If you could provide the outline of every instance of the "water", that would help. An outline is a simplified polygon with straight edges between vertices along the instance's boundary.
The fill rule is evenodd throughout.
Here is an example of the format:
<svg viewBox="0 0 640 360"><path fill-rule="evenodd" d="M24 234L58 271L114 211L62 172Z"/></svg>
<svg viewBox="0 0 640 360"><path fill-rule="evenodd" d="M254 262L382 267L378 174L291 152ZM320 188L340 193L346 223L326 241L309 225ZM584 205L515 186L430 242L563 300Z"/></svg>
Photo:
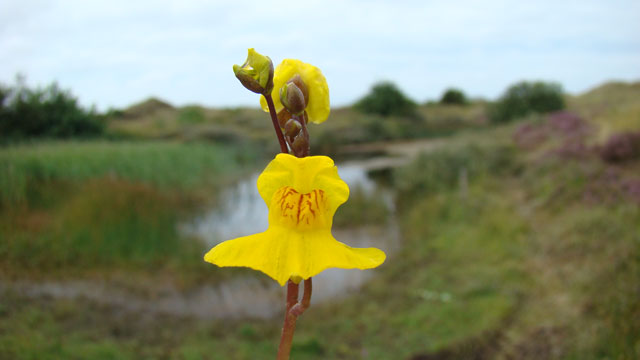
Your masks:
<svg viewBox="0 0 640 360"><path fill-rule="evenodd" d="M239 277L217 285L205 285L185 291L176 288L171 284L157 284L148 295L135 294L107 281L87 280L47 281L43 282L17 281L7 284L0 284L0 294L8 289L30 297L44 297L74 299L82 298L99 304L111 306L121 310L152 316L159 314L205 318L270 318L283 312L285 289L262 273L255 276ZM256 184L258 174L254 174L223 191L219 203L213 208L189 222L180 225L180 231L186 235L200 237L211 247L222 241L263 231L268 228L268 215L267 208L257 191ZM312 305L339 299L357 290L376 273L376 269L363 271L359 270L329 269L313 278L313 288ZM354 247L378 247L390 255L399 245L398 228L391 218L387 225L344 229L333 229L333 234L336 239ZM367 194L383 197L393 213L393 193L381 188L367 176L367 162L350 162L338 166L340 177L353 189L359 187ZM210 271L225 271L226 269L212 266Z"/></svg>
<svg viewBox="0 0 640 360"><path fill-rule="evenodd" d="M184 234L198 237L204 240L206 244L212 247L222 241L265 231L268 226L268 209L258 192L256 185L259 174L258 172L223 191L220 200L216 206L194 220L181 226L181 230ZM377 191L384 197L388 206L393 206L389 192L378 189L376 185L367 175L367 168L356 162L338 165L340 177L349 185L352 190L356 187L362 188L366 194L371 194ZM366 246L375 246L372 238L372 244Z"/></svg>
<svg viewBox="0 0 640 360"><path fill-rule="evenodd" d="M265 231L268 226L268 209L257 191L256 182L259 174L254 174L225 191L217 206L191 222L182 226L182 230L185 234L201 237L211 248L222 241ZM375 274L375 270L362 270L328 269L313 278L314 288L312 303L318 303L340 298L358 289ZM377 247L390 254L398 247L399 239L398 230L394 221L390 221L387 226L354 228L348 229L333 229L333 234L336 239L354 247ZM339 176L353 189L359 187L367 194L382 196L393 213L393 197L390 191L379 187L367 174L368 168L359 162L351 162L338 165ZM266 310L257 316L267 317L280 312L285 291L273 281L270 285L262 284L251 289L251 298L258 299L261 303L272 302L274 304L262 308ZM224 271L224 269L217 269L214 271ZM234 297L233 291L229 297Z"/></svg>

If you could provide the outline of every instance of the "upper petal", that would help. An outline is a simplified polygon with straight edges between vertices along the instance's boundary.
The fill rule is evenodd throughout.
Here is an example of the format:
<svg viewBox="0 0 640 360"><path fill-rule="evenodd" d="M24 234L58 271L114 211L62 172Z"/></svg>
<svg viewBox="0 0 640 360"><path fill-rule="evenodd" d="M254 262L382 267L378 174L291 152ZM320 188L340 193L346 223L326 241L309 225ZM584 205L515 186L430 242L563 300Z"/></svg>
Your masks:
<svg viewBox="0 0 640 360"><path fill-rule="evenodd" d="M330 111L329 89L326 79L319 68L295 59L285 59L276 67L274 77L274 87L272 92L272 96L277 113L282 110L283 106L280 101L280 88L288 81L297 74L299 74L307 87L309 94L309 102L306 109L310 121L316 123L321 123L327 119ZM260 100L261 106L264 111L269 112L265 98L261 96Z"/></svg>
<svg viewBox="0 0 640 360"><path fill-rule="evenodd" d="M265 203L270 206L273 195L280 189L286 186L290 186L300 193L309 193L314 190L322 190L327 196L328 212L332 215L338 207L349 198L349 186L339 177L337 169L332 159L326 156L314 156L299 158L289 154L280 153L272 160L259 177L257 183L258 190Z"/></svg>

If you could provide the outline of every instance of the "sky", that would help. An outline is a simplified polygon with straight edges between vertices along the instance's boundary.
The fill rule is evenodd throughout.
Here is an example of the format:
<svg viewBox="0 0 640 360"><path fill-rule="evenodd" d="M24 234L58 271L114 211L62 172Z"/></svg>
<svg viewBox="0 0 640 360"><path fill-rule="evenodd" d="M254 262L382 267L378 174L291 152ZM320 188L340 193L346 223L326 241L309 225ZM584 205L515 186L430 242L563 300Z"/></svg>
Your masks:
<svg viewBox="0 0 640 360"><path fill-rule="evenodd" d="M249 47L271 57L275 66L285 58L296 58L319 67L328 80L332 106L348 105L365 95L376 81L392 81L409 96L419 102L439 98L445 89L456 86L472 97L496 98L512 83L523 80L559 81L569 93L578 94L609 80L640 81L640 0L578 1L563 0L517 1L497 0L469 1L365 1L361 0L283 1L127 0L95 1L77 0L5 0L0 3L0 83L13 84L18 73L25 76L30 86L45 85L55 81L78 97L81 104L105 110L111 107L122 108L152 96L158 97L175 105L200 104L207 106L257 106L259 96L244 89L233 76L232 64L243 64Z"/></svg>

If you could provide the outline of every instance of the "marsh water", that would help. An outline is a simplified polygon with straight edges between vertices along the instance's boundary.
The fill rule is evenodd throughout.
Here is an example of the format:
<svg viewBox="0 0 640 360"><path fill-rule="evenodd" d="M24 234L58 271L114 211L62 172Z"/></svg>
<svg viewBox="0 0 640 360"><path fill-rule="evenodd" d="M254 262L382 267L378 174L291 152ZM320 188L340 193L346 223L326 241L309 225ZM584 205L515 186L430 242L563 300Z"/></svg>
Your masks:
<svg viewBox="0 0 640 360"><path fill-rule="evenodd" d="M260 174L256 173L226 190L216 206L190 222L182 225L181 229L185 234L203 239L209 246L213 246L225 240L265 231L268 226L268 216L267 207L257 191L256 182ZM339 176L353 189L359 188L368 196L381 196L392 215L385 226L366 226L351 228L333 228L333 234L336 239L354 247L378 247L390 255L399 245L398 229L393 218L394 211L393 192L374 181L369 175L369 169L366 162L350 161L338 165ZM281 311L285 290L273 281L257 281L254 277L237 279L210 289L211 293L219 293L216 300L209 298L207 307L217 301L233 312L233 316L269 317ZM345 296L361 287L371 276L375 276L375 270L362 271L358 270L329 269L313 278L313 292L312 303L318 303L335 299Z"/></svg>
<svg viewBox="0 0 640 360"><path fill-rule="evenodd" d="M118 309L147 315L166 314L178 316L196 316L202 318L270 318L282 312L284 301L285 289L262 273L253 273L213 285L205 285L187 290L180 289L169 283L156 285L143 296L108 281L85 280L79 279L63 281L59 280L42 282L18 281L11 284L10 288L31 297L83 299L102 305L112 306ZM213 206L195 217L179 225L179 230L187 238L197 237L211 247L222 241L267 230L268 222L267 208L257 191L256 183L259 173L255 173L221 191L221 195ZM387 158L350 161L338 164L339 175L349 186L352 192L358 188L367 196L382 197L391 215L385 224L333 229L335 239L354 247L378 247L390 255L399 247L399 233L395 221L393 191L373 180L369 172L394 163ZM328 269L313 278L313 291L312 304L336 300L355 292L376 274L376 270L358 270ZM229 271L212 266L212 271ZM1 291L9 285L0 284Z"/></svg>

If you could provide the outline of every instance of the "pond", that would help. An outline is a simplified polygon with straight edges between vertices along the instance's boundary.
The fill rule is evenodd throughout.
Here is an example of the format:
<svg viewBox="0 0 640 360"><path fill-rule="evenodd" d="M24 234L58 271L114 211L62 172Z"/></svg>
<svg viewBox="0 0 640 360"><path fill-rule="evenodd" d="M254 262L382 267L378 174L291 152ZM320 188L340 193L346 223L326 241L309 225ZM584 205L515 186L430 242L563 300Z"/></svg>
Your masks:
<svg viewBox="0 0 640 360"><path fill-rule="evenodd" d="M268 214L267 207L257 191L256 184L258 172L224 191L216 206L190 222L182 225L180 230L186 235L199 237L212 247L222 241L265 231L268 226ZM214 317L270 317L281 312L284 299L285 288L281 287L274 281L259 281L252 277L238 279L210 288L207 306L220 309L220 314L207 313ZM312 304L333 300L345 296L361 287L377 271L373 270L362 271L358 270L328 269L313 278L314 285ZM333 235L337 240L354 247L378 247L390 255L399 245L399 236L395 219L391 216L388 223L383 226L365 226L354 228L333 228ZM338 171L341 178L349 185L351 190L358 188L367 195L381 196L393 216L394 212L393 192L374 181L369 175L369 161L352 161L338 164ZM225 271L217 267L214 271Z"/></svg>

